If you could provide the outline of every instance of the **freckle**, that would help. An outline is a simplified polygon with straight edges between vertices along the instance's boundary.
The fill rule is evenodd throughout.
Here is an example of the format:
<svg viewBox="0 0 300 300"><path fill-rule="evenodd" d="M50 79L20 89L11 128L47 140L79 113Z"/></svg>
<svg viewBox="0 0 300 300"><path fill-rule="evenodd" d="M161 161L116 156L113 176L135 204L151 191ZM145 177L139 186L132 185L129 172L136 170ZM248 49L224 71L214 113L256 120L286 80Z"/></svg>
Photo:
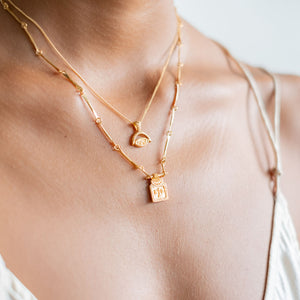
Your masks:
<svg viewBox="0 0 300 300"><path fill-rule="evenodd" d="M68 135L64 135L65 139L67 136Z"/></svg>

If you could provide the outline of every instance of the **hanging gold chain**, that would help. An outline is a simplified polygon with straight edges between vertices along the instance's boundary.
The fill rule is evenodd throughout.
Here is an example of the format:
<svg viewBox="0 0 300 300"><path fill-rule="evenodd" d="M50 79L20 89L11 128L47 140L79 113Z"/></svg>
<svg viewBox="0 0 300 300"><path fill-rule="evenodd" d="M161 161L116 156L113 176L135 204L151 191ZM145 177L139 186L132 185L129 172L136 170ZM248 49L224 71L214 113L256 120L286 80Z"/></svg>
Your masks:
<svg viewBox="0 0 300 300"><path fill-rule="evenodd" d="M1 0L0 1L4 9L8 11L21 26L27 34L30 41L33 46L36 53L38 55L45 60L46 60L44 55L40 55L42 50L37 47L37 45L28 30L28 24L20 20L18 16L10 9L9 4L15 9L22 15L35 25L44 37L49 45L54 51L72 71L87 87L93 96L100 102L106 106L117 115L121 118L128 123L132 125L136 133L134 137L132 135L131 144L138 147L142 147L151 141L150 137L145 133L141 131L141 127L142 123L146 116L161 84L163 78L168 66L173 53L178 42L179 37L178 35L180 24L175 6L175 11L177 18L177 31L170 48L169 53L165 62L162 69L160 76L158 80L151 96L139 118L135 121L133 121L121 112L94 89L61 53L57 48L43 29L35 20L28 15L10 0L5 1ZM145 139L141 139L140 143L134 141L136 136L143 134Z"/></svg>
<svg viewBox="0 0 300 300"><path fill-rule="evenodd" d="M27 24L19 19L10 9L8 4L2 0L0 2L5 10L8 11L21 26L35 49L35 54L44 59L44 61L57 71L62 76L75 87L75 88L83 102L86 103L94 118L94 121L96 125L110 144L113 150L118 152L126 161L144 174L146 179L151 179L150 189L153 202L157 202L168 199L166 184L161 180L166 174L166 166L167 152L171 137L175 114L178 108L177 104L179 95L180 86L182 85L181 80L181 74L183 65L181 61L181 48L182 44L181 33L181 29L183 25L181 20L177 13L176 14L178 25L176 45L178 46L178 53L177 70L175 82L175 92L170 111L170 117L168 129L166 133L166 139L163 150L162 157L160 161L161 168L161 172L152 174L145 170L144 166L133 161L125 152L118 143L115 142L109 132L104 127L102 119L98 114L87 97L82 86L72 79L68 73L55 65L51 60L47 58L37 45L31 34L29 33Z"/></svg>

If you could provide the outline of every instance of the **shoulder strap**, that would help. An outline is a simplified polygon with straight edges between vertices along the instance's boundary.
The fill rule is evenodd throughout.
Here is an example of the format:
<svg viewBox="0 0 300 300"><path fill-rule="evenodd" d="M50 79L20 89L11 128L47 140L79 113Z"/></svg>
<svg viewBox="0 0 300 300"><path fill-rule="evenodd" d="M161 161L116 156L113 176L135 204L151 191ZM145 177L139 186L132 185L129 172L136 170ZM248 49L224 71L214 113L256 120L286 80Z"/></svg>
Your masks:
<svg viewBox="0 0 300 300"><path fill-rule="evenodd" d="M282 173L281 155L280 150L280 122L281 102L281 90L280 81L278 77L274 74L263 68L259 68L262 70L266 73L270 75L273 81L274 85L275 110L274 115L274 141L276 145L277 155L277 162L276 166L279 172Z"/></svg>
<svg viewBox="0 0 300 300"><path fill-rule="evenodd" d="M279 78L272 73L266 70L267 69L259 68L266 73L271 76L274 84L275 111L274 120L274 133L273 131L270 120L269 120L263 100L262 96L253 75L247 66L239 61L233 57L229 51L222 45L216 41L212 40L215 43L224 51L226 55L232 59L238 66L244 74L254 94L256 102L258 106L261 118L267 131L268 136L274 153L275 159L275 166L269 170L269 174L271 178L274 183L273 188L273 194L277 196L277 192L279 184L279 177L282 173L282 169L280 151L280 117L281 95L279 80Z"/></svg>
<svg viewBox="0 0 300 300"><path fill-rule="evenodd" d="M277 195L277 189L279 185L280 177L278 176L282 175L282 165L281 161L280 142L280 123L281 101L281 92L280 81L278 77L274 74L263 68L259 68L262 70L269 75L270 75L273 81L274 85L274 99L275 103L274 120L274 134L273 138L274 142L272 145L274 144L273 151L274 149L275 159L275 167L268 171L270 171L270 173L271 177L274 182L273 193Z"/></svg>

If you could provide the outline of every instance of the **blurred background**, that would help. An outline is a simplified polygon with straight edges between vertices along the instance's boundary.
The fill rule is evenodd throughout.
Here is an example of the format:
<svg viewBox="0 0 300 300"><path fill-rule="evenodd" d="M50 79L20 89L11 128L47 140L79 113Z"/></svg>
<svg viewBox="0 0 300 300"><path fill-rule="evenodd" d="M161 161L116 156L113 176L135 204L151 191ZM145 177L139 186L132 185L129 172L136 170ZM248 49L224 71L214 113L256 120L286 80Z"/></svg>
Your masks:
<svg viewBox="0 0 300 300"><path fill-rule="evenodd" d="M256 66L261 66L266 68L273 72L290 73L300 75L300 0L190 0L175 0L175 4L178 9L179 14L207 36L215 39L223 44L236 58Z"/></svg>

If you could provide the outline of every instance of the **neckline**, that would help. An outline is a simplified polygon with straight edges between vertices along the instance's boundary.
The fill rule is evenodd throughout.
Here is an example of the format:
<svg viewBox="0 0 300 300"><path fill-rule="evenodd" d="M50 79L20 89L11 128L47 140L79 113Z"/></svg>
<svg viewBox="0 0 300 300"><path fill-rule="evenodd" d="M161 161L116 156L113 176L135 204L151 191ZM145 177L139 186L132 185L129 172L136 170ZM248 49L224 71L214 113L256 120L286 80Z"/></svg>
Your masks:
<svg viewBox="0 0 300 300"><path fill-rule="evenodd" d="M22 282L11 270L7 268L4 259L0 253L0 284L1 282L0 288L4 287L6 293L14 299L19 300L38 300L34 295Z"/></svg>

